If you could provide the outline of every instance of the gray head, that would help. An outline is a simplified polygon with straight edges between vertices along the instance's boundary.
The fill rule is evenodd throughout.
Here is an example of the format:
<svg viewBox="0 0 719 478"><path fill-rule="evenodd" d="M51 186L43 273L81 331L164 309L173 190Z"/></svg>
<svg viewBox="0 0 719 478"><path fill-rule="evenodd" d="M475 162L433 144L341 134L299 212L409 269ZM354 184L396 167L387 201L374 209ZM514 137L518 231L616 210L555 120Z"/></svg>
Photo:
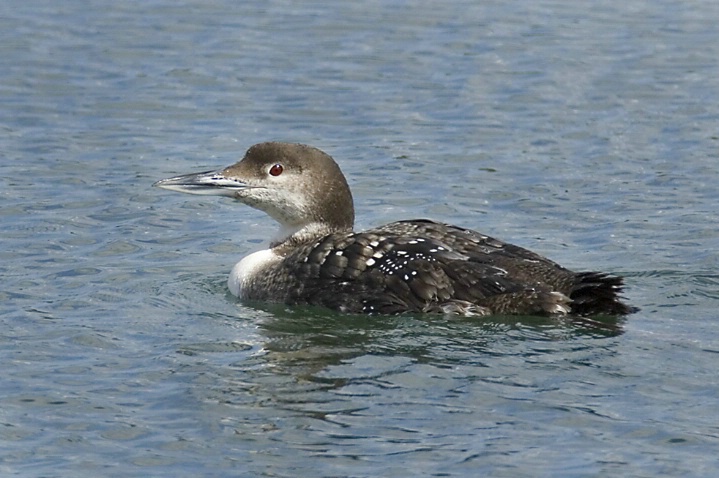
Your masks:
<svg viewBox="0 0 719 478"><path fill-rule="evenodd" d="M228 196L267 213L282 225L280 239L285 239L302 230L304 234L352 231L354 219L353 200L345 178L338 166L330 156L318 149L307 145L290 143L266 142L252 146L241 161L222 170L184 175L158 181L153 185L166 189L193 194Z"/></svg>

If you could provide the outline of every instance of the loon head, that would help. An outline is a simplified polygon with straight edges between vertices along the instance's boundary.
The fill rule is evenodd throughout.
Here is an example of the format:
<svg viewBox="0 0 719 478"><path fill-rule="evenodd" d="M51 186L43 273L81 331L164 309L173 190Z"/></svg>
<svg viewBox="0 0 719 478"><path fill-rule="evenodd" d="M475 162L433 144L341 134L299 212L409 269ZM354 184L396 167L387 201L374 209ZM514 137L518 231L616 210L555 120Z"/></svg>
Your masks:
<svg viewBox="0 0 719 478"><path fill-rule="evenodd" d="M170 190L193 194L226 196L234 198L247 205L263 211L280 223L281 227L277 242L282 242L296 235L303 236L349 231L353 229L354 213L352 196L345 178L335 161L329 155L318 149L307 145L291 143L267 142L253 145L239 162L221 170L190 174L160 180L153 185Z"/></svg>

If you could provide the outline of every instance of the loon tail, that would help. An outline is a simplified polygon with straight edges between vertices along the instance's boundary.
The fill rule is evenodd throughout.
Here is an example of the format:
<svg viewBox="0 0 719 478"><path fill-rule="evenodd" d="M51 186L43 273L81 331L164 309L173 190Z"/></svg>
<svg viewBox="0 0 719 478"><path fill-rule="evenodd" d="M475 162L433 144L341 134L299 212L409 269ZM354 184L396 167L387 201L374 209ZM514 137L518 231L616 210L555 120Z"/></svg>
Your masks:
<svg viewBox="0 0 719 478"><path fill-rule="evenodd" d="M620 301L620 294L623 288L623 278L598 272L581 272L576 275L574 284L570 293L572 301L572 313L578 315L626 315L637 311L638 309L627 305Z"/></svg>

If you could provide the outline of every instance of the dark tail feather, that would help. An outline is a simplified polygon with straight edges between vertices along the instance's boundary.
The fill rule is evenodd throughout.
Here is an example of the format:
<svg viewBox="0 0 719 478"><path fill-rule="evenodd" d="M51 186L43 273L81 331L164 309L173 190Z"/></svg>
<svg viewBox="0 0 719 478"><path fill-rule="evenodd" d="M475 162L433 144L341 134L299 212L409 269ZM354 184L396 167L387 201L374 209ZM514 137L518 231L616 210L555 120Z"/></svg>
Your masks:
<svg viewBox="0 0 719 478"><path fill-rule="evenodd" d="M623 278L597 272L581 272L576 275L574 285L570 294L572 301L572 313L579 315L626 315L637 311L638 309L622 303L619 296L623 288Z"/></svg>

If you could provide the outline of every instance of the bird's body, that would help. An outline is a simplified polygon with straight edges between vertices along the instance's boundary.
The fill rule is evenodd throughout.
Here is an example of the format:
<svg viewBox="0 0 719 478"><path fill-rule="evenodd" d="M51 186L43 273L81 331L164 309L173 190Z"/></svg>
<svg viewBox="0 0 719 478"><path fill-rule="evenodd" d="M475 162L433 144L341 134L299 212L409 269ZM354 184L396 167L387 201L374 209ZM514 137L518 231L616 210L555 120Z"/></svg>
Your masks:
<svg viewBox="0 0 719 478"><path fill-rule="evenodd" d="M181 176L157 182L158 186L183 192L230 196L268 213L281 224L280 235L270 248L247 256L233 268L228 284L232 293L244 300L317 305L349 313L392 314L408 312L454 314L473 316L496 314L626 314L633 310L618 299L622 284L621 278L597 272L576 273L524 248L505 243L471 230L427 220L400 221L361 232L353 232L354 215L351 194L344 177L332 158L319 150L305 145L281 143L262 143L251 147L242 161L221 171Z"/></svg>

